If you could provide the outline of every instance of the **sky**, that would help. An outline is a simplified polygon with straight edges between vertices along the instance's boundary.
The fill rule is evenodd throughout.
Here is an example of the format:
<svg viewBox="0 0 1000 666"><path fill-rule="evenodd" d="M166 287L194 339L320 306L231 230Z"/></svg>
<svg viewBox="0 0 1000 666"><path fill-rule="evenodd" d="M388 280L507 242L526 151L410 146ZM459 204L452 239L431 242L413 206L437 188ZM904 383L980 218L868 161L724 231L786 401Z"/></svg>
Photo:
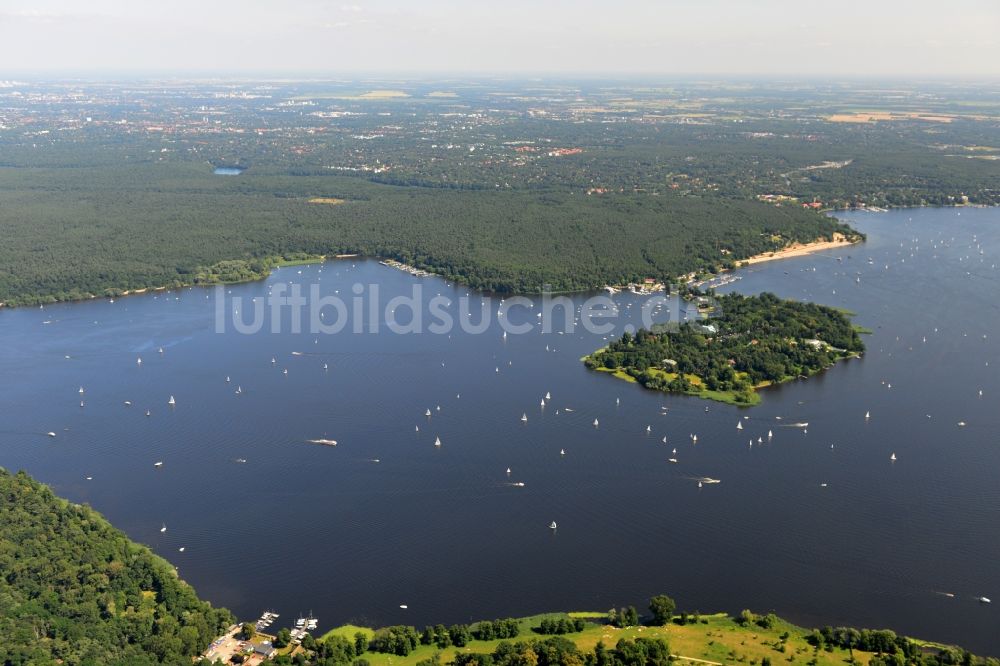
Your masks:
<svg viewBox="0 0 1000 666"><path fill-rule="evenodd" d="M0 0L0 79L31 72L55 74L134 72L162 73L299 74L342 76L370 73L422 75L456 74L619 75L726 75L776 77L1000 78L1000 0L654 0L411 0Z"/></svg>

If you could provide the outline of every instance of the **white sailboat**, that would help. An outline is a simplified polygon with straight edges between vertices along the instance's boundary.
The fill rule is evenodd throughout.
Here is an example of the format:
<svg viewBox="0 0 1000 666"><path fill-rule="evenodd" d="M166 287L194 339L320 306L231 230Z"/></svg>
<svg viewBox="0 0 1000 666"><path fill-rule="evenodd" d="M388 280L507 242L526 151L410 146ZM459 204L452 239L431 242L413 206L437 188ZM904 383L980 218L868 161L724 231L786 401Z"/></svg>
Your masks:
<svg viewBox="0 0 1000 666"><path fill-rule="evenodd" d="M549 526L550 529L555 530L557 529L557 523L554 521L552 521Z"/></svg>
<svg viewBox="0 0 1000 666"><path fill-rule="evenodd" d="M81 385L78 391L79 394L82 395L85 393L84 389Z"/></svg>
<svg viewBox="0 0 1000 666"><path fill-rule="evenodd" d="M162 525L159 532L164 533L168 530L167 529L165 525L166 524L162 524Z"/></svg>
<svg viewBox="0 0 1000 666"><path fill-rule="evenodd" d="M430 417L432 414L430 409L427 409L425 412L425 416Z"/></svg>
<svg viewBox="0 0 1000 666"><path fill-rule="evenodd" d="M527 422L528 419L527 418L526 413L523 413L520 420L523 422Z"/></svg>
<svg viewBox="0 0 1000 666"><path fill-rule="evenodd" d="M136 360L137 365L141 365L142 364L142 360L141 357L137 357L137 362Z"/></svg>
<svg viewBox="0 0 1000 666"><path fill-rule="evenodd" d="M550 392L546 392L545 397L546 400L551 400L551 396Z"/></svg>
<svg viewBox="0 0 1000 666"><path fill-rule="evenodd" d="M647 434L651 433L651 425L647 425L647 426L646 430Z"/></svg>
<svg viewBox="0 0 1000 666"><path fill-rule="evenodd" d="M738 421L736 428L737 430L741 430L743 429L742 422Z"/></svg>
<svg viewBox="0 0 1000 666"><path fill-rule="evenodd" d="M595 418L593 422L593 425L595 428L599 426L599 422L598 419Z"/></svg>
<svg viewBox="0 0 1000 666"><path fill-rule="evenodd" d="M896 454L894 453L892 453L889 460L895 462L897 459Z"/></svg>
<svg viewBox="0 0 1000 666"><path fill-rule="evenodd" d="M439 447L441 446L441 442L440 437L436 437L434 444L435 447Z"/></svg>
<svg viewBox="0 0 1000 666"><path fill-rule="evenodd" d="M168 403L168 405L174 406L176 403L174 396L171 395L169 398Z"/></svg>

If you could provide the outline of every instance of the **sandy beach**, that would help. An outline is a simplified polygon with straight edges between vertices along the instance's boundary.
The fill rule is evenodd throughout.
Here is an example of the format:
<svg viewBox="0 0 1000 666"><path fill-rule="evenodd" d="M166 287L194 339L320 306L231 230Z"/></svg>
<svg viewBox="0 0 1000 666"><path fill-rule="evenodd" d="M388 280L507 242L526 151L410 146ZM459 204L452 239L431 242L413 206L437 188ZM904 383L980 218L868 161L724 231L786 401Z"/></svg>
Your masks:
<svg viewBox="0 0 1000 666"><path fill-rule="evenodd" d="M808 255L819 251L838 248L853 245L855 242L842 237L838 237L831 241L818 241L810 243L798 243L790 245L780 250L761 254L741 261L741 265L750 265L768 261L789 258Z"/></svg>

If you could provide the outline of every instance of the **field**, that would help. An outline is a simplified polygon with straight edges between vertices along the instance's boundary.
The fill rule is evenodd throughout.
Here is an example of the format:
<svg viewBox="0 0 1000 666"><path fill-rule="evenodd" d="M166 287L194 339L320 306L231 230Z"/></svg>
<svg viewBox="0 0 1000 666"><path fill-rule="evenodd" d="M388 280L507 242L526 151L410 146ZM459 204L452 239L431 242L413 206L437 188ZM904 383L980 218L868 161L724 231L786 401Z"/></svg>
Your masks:
<svg viewBox="0 0 1000 666"><path fill-rule="evenodd" d="M685 625L643 626L621 629L597 623L588 626L583 632L563 635L584 651L592 651L599 640L610 648L621 638L653 637L666 639L672 653L682 660L715 664L760 664L764 656L775 662L806 664L815 658L815 666L839 666L850 662L847 650L816 650L805 641L809 631L781 621L769 629L742 626L725 614L701 616L699 622ZM443 662L447 663L458 648L440 650L433 646L420 646L406 657L368 652L363 657L373 666L412 666L439 653ZM513 642L545 637L531 631L544 618L557 618L582 615L578 613L556 613L520 618L521 633ZM492 652L501 641L473 641L460 651L474 653ZM351 627L329 631L323 638L337 634L352 638L358 627ZM859 664L867 665L871 655L856 650L853 655ZM585 613L589 617L605 618L605 613Z"/></svg>

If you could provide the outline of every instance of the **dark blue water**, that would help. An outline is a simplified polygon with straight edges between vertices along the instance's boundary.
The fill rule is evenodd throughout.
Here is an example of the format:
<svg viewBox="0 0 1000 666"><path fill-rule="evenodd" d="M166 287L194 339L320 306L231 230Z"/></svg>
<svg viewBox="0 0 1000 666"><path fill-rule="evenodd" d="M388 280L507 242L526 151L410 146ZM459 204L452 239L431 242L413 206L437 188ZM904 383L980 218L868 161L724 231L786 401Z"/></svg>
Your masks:
<svg viewBox="0 0 1000 666"><path fill-rule="evenodd" d="M312 610L324 629L350 620L374 624L448 622L551 610L607 609L667 591L687 610L772 610L801 623L885 627L998 655L1000 604L980 605L980 594L1000 601L1000 411L999 210L924 210L848 216L870 238L864 246L754 266L732 288L749 293L763 290L849 308L871 330L866 358L843 363L821 376L766 391L762 405L749 411L690 398L662 396L585 369L578 359L606 341L586 332L502 336L496 326L481 335L311 334L215 332L215 291L198 289L0 313L0 465L26 470L71 500L90 503L124 531L170 560L201 595L249 619L268 607L287 617ZM325 295L348 295L354 283L378 284L383 303L421 283L428 295L462 296L468 291L435 278L417 278L371 261L281 269L266 282L231 287L228 297L263 297L279 283L320 284ZM635 317L640 296L617 295L623 314ZM536 310L519 308L510 319L533 322ZM776 434L770 444L747 446L770 429ZM311 438L336 439L336 448L304 443ZM702 475L722 480L698 489ZM782 425L809 421L808 432Z"/></svg>

